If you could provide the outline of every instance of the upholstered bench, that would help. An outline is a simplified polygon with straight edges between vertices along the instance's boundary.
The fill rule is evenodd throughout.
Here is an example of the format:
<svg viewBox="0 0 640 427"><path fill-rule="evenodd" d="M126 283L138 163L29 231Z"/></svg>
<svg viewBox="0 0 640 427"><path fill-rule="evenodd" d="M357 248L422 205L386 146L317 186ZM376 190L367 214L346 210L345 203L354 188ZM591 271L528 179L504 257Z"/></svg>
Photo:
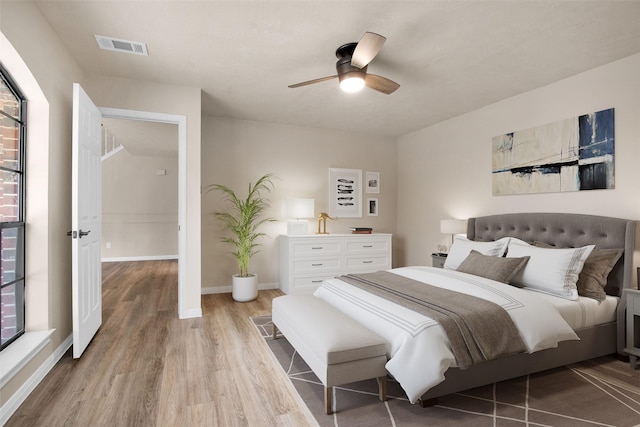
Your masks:
<svg viewBox="0 0 640 427"><path fill-rule="evenodd" d="M386 345L383 339L357 322L322 300L311 295L286 295L275 298L272 303L273 336L274 340L279 329L320 380L325 387L324 399L327 414L332 414L333 390L334 386L375 378L378 380L380 401L386 400Z"/></svg>

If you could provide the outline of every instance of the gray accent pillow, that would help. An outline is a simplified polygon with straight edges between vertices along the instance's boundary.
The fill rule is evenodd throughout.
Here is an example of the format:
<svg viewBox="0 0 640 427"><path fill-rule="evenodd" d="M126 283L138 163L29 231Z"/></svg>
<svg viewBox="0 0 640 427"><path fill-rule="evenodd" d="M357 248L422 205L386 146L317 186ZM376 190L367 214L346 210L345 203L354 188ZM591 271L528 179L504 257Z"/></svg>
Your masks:
<svg viewBox="0 0 640 427"><path fill-rule="evenodd" d="M526 265L530 257L528 256L517 258L507 258L484 255L475 250L472 250L466 259L458 266L457 271L471 274L504 283L509 283L512 278Z"/></svg>
<svg viewBox="0 0 640 427"><path fill-rule="evenodd" d="M607 279L609 274L612 270L623 253L624 249L594 249L585 261L582 271L580 272L578 280L576 284L579 295L601 301L606 300L606 295L605 288L607 284ZM552 248L553 246L545 243L536 241L533 246Z"/></svg>
<svg viewBox="0 0 640 427"><path fill-rule="evenodd" d="M589 256L585 262L583 269L580 274L577 284L578 294L587 297L602 301L606 298L605 288L607 284L607 279L609 274L623 253L623 249L595 249Z"/></svg>

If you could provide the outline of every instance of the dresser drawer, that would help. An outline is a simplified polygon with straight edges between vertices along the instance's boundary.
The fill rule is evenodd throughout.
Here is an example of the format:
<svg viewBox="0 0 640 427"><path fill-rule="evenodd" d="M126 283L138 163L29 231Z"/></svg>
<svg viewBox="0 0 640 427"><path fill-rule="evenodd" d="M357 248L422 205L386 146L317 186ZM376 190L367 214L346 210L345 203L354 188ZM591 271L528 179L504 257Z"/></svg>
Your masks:
<svg viewBox="0 0 640 427"><path fill-rule="evenodd" d="M339 241L322 241L306 242L298 242L292 243L291 255L295 257L300 256L310 256L339 254L341 250L341 245Z"/></svg>
<svg viewBox="0 0 640 427"><path fill-rule="evenodd" d="M293 285L294 291L307 290L312 292L316 290L320 286L324 280L335 278L338 274L331 274L327 275L308 277L293 277Z"/></svg>
<svg viewBox="0 0 640 427"><path fill-rule="evenodd" d="M315 258L317 259L309 259L293 260L293 273L308 272L314 271L341 270L341 258L331 258L321 259Z"/></svg>
<svg viewBox="0 0 640 427"><path fill-rule="evenodd" d="M389 249L389 241L384 239L375 240L371 239L359 241L351 241L347 242L347 253L358 253L376 251L382 251L387 252Z"/></svg>
<svg viewBox="0 0 640 427"><path fill-rule="evenodd" d="M365 269L387 269L391 268L389 257L384 255L379 256L359 257L349 257L347 260L347 268L351 271L355 271Z"/></svg>

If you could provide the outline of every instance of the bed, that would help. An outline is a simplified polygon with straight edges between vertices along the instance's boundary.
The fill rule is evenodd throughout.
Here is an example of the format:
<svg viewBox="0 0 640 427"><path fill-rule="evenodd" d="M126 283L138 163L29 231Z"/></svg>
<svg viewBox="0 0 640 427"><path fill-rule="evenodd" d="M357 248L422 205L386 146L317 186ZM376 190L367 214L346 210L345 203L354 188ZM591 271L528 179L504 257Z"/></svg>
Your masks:
<svg viewBox="0 0 640 427"><path fill-rule="evenodd" d="M421 281L437 287L450 287L457 292L464 292L483 298L492 298L513 318L527 348L517 354L485 361L460 369L454 357L443 329L431 319L355 286L346 277L326 280L314 294L366 326L387 340L388 355L387 370L401 385L412 403L433 404L440 396L613 353L624 354L626 295L621 291L632 286L632 270L635 233L635 221L599 216L557 213L522 213L495 215L468 219L467 239L477 246L498 244L504 241L512 243L506 257L516 258L517 250L536 251L540 248L589 248L587 252L620 249L621 255L606 278L603 299L598 301L583 296L561 297L540 292L536 289L520 288L455 270L421 266L397 268L389 271L413 281ZM544 330L549 330L550 336L541 336Z"/></svg>

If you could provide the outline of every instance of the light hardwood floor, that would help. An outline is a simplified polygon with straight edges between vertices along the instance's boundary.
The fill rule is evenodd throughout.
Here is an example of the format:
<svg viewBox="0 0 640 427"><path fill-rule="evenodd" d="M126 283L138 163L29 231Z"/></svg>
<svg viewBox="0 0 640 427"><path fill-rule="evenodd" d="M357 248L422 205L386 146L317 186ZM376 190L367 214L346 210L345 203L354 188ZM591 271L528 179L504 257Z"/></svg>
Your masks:
<svg viewBox="0 0 640 427"><path fill-rule="evenodd" d="M317 425L250 321L251 316L270 314L272 299L282 293L278 290L260 291L258 300L248 303L234 303L229 294L204 295L202 299L203 318L179 320L177 314L177 261L146 261L140 262L106 263L103 267L103 324L82 358L75 361L68 352L9 420L5 426L286 426L310 426Z"/></svg>
<svg viewBox="0 0 640 427"><path fill-rule="evenodd" d="M317 424L250 321L250 316L271 314L271 300L282 293L278 290L260 291L258 300L248 303L235 303L229 294L204 295L202 299L203 318L179 320L177 316L177 261L150 261L103 264L103 324L82 358L78 360L72 359L70 349L7 423L7 427L68 426L289 426L303 427ZM611 356L576 365L635 390L640 386L639 371L631 371L627 364Z"/></svg>

